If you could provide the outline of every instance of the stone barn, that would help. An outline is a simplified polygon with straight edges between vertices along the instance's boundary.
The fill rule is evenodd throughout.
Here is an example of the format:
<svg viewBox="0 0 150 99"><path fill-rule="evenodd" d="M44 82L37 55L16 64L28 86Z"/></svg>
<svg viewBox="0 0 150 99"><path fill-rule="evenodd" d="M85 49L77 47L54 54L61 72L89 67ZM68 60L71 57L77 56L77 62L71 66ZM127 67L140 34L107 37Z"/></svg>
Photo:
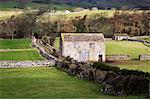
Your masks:
<svg viewBox="0 0 150 99"><path fill-rule="evenodd" d="M126 33L122 34L114 34L113 38L111 39L115 40L119 40L128 39L129 38L128 34L124 34Z"/></svg>
<svg viewBox="0 0 150 99"><path fill-rule="evenodd" d="M94 61L99 61L104 62L105 60L105 40L103 34L99 33L61 33L60 47L61 53L64 56L69 56L74 59L81 62Z"/></svg>

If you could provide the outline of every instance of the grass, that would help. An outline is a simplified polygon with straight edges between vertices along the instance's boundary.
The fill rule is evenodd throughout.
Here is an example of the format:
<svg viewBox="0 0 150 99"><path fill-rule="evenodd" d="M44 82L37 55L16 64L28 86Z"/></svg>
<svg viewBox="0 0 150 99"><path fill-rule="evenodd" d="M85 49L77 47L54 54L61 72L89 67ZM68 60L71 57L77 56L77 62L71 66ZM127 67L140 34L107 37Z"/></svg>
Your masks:
<svg viewBox="0 0 150 99"><path fill-rule="evenodd" d="M140 53L141 54L149 54L150 52L150 48L146 46L142 43L136 42L121 41L106 41L106 53L107 55L120 54L126 54L130 55L131 59L138 59Z"/></svg>
<svg viewBox="0 0 150 99"><path fill-rule="evenodd" d="M33 49L31 46L31 40L29 39L12 39L14 40L10 39L4 39L0 40L0 60L43 60L43 59L40 55L37 50Z"/></svg>
<svg viewBox="0 0 150 99"><path fill-rule="evenodd" d="M52 15L48 14L42 14L44 15L40 17L39 20L43 22L46 22L50 20L50 19L54 21L58 20L62 19L61 20L65 19L63 20L69 20L76 17L82 17L86 15L88 15L87 18L91 18L96 14L101 14L101 13L106 17L113 17L115 12L117 11L121 13L124 11L121 10L82 10L84 11L70 13L68 14L64 14L64 12L60 12L59 10L59 12ZM134 11L125 11L125 12L129 14L133 14ZM142 10L138 10L137 13L142 13L143 11Z"/></svg>
<svg viewBox="0 0 150 99"><path fill-rule="evenodd" d="M29 2L25 5L22 5L26 8L33 9L38 9L42 7L48 7L55 8L57 10L64 10L69 9L67 10L72 10L74 7L64 4L48 4L44 3L46 4L42 3L37 3ZM0 1L0 9L1 11L5 11L13 9L16 9L13 7L17 7L20 6L21 8L21 5L15 1L4 1L6 2L2 1L4 2Z"/></svg>
<svg viewBox="0 0 150 99"><path fill-rule="evenodd" d="M43 59L38 52L39 51L32 49L34 50L30 50L16 51L5 51L1 52L0 50L0 60L43 60Z"/></svg>
<svg viewBox="0 0 150 99"><path fill-rule="evenodd" d="M12 39L14 40L10 39L3 39L1 40L0 41L0 49L22 49L31 48L31 44L30 46L31 43L31 40L29 39Z"/></svg>
<svg viewBox="0 0 150 99"><path fill-rule="evenodd" d="M65 73L58 70L54 67L47 68L45 67L43 68L30 68L10 69L0 69L0 98L3 99L5 98L10 99L14 98L15 99L25 98L28 99L34 98L43 99L144 99L144 96L128 96L120 97L105 95L100 92L100 85L99 85L96 83L88 81L82 80L80 80L74 77L70 76L69 76Z"/></svg>
<svg viewBox="0 0 150 99"><path fill-rule="evenodd" d="M58 37L57 36L54 43L54 47L58 49L59 49L60 44L59 41L60 43L60 38Z"/></svg>
<svg viewBox="0 0 150 99"><path fill-rule="evenodd" d="M15 17L23 13L24 12L17 10L19 11L0 11L0 20L5 20L3 19L12 18L10 17L14 15Z"/></svg>
<svg viewBox="0 0 150 99"><path fill-rule="evenodd" d="M120 68L121 69L135 70L146 72L149 72L150 74L150 61L139 61L134 60L130 61L126 61L120 62L108 63L114 66L116 66Z"/></svg>

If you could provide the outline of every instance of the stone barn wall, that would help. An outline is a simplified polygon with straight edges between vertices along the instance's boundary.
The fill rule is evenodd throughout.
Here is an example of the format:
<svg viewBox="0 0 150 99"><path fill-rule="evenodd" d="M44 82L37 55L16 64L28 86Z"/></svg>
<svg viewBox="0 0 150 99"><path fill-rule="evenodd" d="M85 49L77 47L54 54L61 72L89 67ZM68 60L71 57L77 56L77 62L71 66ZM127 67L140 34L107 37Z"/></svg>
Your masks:
<svg viewBox="0 0 150 99"><path fill-rule="evenodd" d="M106 61L109 61L107 62L112 61L125 61L130 60L130 56L128 55L107 55L106 57Z"/></svg>
<svg viewBox="0 0 150 99"><path fill-rule="evenodd" d="M150 60L150 54L141 54L143 55L139 55L139 60Z"/></svg>
<svg viewBox="0 0 150 99"><path fill-rule="evenodd" d="M29 61L8 61L4 60L6 61L0 61L0 68L14 68L27 67L41 67L54 66L55 65L55 61L49 60L43 60Z"/></svg>

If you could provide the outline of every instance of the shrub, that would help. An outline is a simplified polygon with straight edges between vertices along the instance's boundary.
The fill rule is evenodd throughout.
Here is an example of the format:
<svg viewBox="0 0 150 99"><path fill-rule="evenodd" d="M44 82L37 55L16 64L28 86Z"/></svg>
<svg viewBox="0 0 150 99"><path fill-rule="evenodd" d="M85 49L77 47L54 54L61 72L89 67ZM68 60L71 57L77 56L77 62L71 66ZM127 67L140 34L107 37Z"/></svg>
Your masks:
<svg viewBox="0 0 150 99"><path fill-rule="evenodd" d="M114 78L112 78L107 80L107 82L103 87L104 92L110 94L119 96L132 94L136 95L141 94L148 94L148 88L149 90L148 84L149 86L149 80L146 78L134 76L118 76Z"/></svg>
<svg viewBox="0 0 150 99"><path fill-rule="evenodd" d="M119 75L125 75L125 76L129 75L133 75L141 77L141 76L144 77L150 77L150 74L149 73L141 72L143 71L132 70L122 69L122 70L118 67L113 67L106 64L104 63L96 62L91 66L98 69L99 69L103 71L112 71L118 74Z"/></svg>
<svg viewBox="0 0 150 99"><path fill-rule="evenodd" d="M107 70L105 71L115 71L113 72L118 73L120 70L120 68L116 67L112 67L104 63L99 62L95 62L92 66L92 67L102 70L103 71Z"/></svg>

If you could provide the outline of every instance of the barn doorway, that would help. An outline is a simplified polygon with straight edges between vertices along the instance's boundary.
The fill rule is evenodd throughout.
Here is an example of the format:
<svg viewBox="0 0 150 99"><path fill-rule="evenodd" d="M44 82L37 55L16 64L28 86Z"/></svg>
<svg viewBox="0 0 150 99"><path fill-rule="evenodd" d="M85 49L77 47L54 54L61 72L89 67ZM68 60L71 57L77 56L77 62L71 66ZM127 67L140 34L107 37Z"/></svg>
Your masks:
<svg viewBox="0 0 150 99"><path fill-rule="evenodd" d="M80 51L80 61L83 62L87 62L89 59L89 52L87 50L84 50Z"/></svg>
<svg viewBox="0 0 150 99"><path fill-rule="evenodd" d="M103 57L101 56L103 55L99 55L99 60L97 61L102 62Z"/></svg>

